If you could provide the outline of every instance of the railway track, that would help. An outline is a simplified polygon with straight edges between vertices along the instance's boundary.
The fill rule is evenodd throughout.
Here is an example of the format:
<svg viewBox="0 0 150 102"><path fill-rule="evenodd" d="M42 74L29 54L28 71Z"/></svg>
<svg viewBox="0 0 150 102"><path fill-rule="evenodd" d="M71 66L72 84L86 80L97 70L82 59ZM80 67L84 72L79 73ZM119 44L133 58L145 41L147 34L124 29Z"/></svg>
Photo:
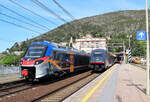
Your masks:
<svg viewBox="0 0 150 102"><path fill-rule="evenodd" d="M1 89L0 94L0 102L34 102L40 101L46 99L50 97L59 97L60 94L65 93L67 94L63 94L63 98L61 95L58 101L60 101L67 97L91 81L99 75L100 74L91 74L91 71L86 71L88 72L83 72L79 74L68 75L62 78L62 79L50 81L42 82L35 84L30 84L22 85L20 83L20 88L18 84L16 88L14 87L16 86L6 89ZM68 91L65 91L69 89L72 89ZM50 99L48 100L53 100L54 102L54 99ZM57 101L56 99L55 101Z"/></svg>
<svg viewBox="0 0 150 102"><path fill-rule="evenodd" d="M25 82L25 80L15 80L17 81L9 82L8 82L0 84L0 90L2 90L8 88L14 87L18 85L19 84L21 84Z"/></svg>
<svg viewBox="0 0 150 102"><path fill-rule="evenodd" d="M13 94L24 91L25 90L27 90L36 86L37 85L32 84L34 83L30 84L32 83L27 83L25 80L22 80L18 81L7 83L2 84L0 90L0 98Z"/></svg>
<svg viewBox="0 0 150 102"><path fill-rule="evenodd" d="M92 74L88 76L85 78L83 78L72 83L71 84L59 89L54 92L48 94L43 97L40 98L32 101L33 102L61 102L66 98L68 97L80 89L84 86L86 85L94 79L100 75L98 74Z"/></svg>

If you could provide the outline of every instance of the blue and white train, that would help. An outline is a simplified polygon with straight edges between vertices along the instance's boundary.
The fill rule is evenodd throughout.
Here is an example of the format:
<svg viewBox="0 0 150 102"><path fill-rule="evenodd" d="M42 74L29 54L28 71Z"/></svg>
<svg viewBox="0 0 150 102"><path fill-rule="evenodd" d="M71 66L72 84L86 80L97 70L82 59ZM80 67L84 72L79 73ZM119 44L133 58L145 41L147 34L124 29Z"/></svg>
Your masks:
<svg viewBox="0 0 150 102"><path fill-rule="evenodd" d="M114 55L103 49L96 49L92 51L91 54L90 66L92 70L97 71L101 71L106 69L113 65L115 61L115 55Z"/></svg>
<svg viewBox="0 0 150 102"><path fill-rule="evenodd" d="M63 75L67 73L73 72L77 70L87 69L89 65L89 62L90 56L85 53L74 50L68 49L58 44L53 44L48 42L42 41L38 41L40 42L34 42L30 45L22 58L21 57L19 69L20 69L20 77L24 78L28 80L34 80L44 78L52 75L59 76Z"/></svg>

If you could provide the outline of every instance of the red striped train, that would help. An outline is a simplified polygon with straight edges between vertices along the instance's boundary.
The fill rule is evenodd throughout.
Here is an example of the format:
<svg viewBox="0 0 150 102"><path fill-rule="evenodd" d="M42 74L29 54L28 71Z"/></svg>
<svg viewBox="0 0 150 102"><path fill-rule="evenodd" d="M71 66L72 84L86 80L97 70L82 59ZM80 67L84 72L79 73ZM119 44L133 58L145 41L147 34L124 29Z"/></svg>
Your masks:
<svg viewBox="0 0 150 102"><path fill-rule="evenodd" d="M24 55L21 59L19 68L20 70L20 77L24 78L27 80L31 80L31 81L48 77L52 75L55 76L59 76L72 72L79 70L83 70L88 68L90 56L85 53L74 50L68 49L58 44L53 44L48 42L42 41L38 41L40 42L33 42L29 47Z"/></svg>

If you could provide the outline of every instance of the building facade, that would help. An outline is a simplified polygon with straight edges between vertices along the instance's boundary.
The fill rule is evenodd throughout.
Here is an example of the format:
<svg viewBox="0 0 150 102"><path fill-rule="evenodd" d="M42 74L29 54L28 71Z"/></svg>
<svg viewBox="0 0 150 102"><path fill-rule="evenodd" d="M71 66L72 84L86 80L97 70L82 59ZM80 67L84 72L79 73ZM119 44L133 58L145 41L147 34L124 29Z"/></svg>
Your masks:
<svg viewBox="0 0 150 102"><path fill-rule="evenodd" d="M102 49L105 49L105 51L107 46L107 42L106 38L94 38L90 35L85 35L87 36L80 39L77 39L76 38L75 43L73 43L73 47L76 49L84 51L88 53L92 53L90 52L95 49L100 49L98 48Z"/></svg>

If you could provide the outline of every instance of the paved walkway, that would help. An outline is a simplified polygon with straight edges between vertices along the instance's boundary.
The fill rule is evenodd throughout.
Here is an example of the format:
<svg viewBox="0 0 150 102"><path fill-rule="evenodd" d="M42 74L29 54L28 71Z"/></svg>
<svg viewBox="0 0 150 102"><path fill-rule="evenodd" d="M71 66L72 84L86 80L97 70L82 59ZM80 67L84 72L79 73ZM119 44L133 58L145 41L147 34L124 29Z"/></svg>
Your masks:
<svg viewBox="0 0 150 102"><path fill-rule="evenodd" d="M18 80L22 80L19 78L19 74L9 74L1 75L0 73L0 84L1 84L14 81Z"/></svg>
<svg viewBox="0 0 150 102"><path fill-rule="evenodd" d="M66 102L150 102L150 96L148 96L145 94L146 88L146 74L144 70L139 68L132 65L127 64L123 64L121 65L115 65L90 83L71 96L65 100L63 101Z"/></svg>
<svg viewBox="0 0 150 102"><path fill-rule="evenodd" d="M139 68L132 65L126 64L128 65L123 65L120 69L118 78L116 91L115 93L114 102L150 102L150 96L148 96L144 93L146 93L146 72L143 70Z"/></svg>

